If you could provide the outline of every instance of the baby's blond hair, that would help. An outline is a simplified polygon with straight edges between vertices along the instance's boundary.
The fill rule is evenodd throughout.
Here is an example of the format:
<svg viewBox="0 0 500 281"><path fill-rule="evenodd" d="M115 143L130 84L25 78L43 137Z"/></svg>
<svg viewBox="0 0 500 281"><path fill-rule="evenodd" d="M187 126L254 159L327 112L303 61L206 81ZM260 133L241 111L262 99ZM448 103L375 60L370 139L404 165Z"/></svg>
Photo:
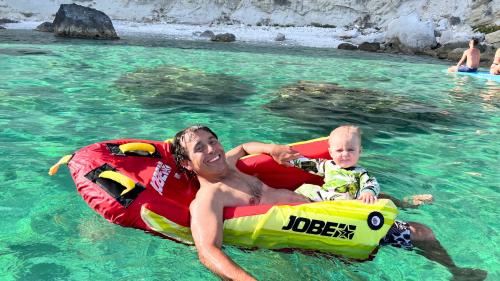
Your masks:
<svg viewBox="0 0 500 281"><path fill-rule="evenodd" d="M339 136L340 135L352 135L356 137L359 142L359 145L361 145L361 133L362 133L360 128L356 126L352 125L342 125L332 130L329 136L329 139L332 139L335 135Z"/></svg>

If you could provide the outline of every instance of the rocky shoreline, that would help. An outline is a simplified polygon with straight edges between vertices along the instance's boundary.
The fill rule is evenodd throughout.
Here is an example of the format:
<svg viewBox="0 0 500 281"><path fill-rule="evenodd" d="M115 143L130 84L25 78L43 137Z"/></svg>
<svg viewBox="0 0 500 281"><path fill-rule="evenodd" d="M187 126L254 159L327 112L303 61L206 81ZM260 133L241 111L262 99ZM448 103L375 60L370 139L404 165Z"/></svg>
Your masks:
<svg viewBox="0 0 500 281"><path fill-rule="evenodd" d="M283 25L260 21L255 25L237 23L229 17L203 25L146 22L116 21L114 25L110 18L104 13L95 9L74 4L61 5L52 22L21 21L5 18L0 18L0 29L32 29L45 32L54 32L55 36L73 37L93 39L118 39L120 34L135 34L159 36L187 40L210 40L220 42L231 42L235 41L250 42L262 42L311 47L334 48L357 51L396 53L429 56L441 59L446 59L454 62L460 59L464 50L468 47L468 40L473 37L480 39L481 61L483 66L487 66L493 58L495 50L500 47L500 26L492 25L474 30L458 17L448 17L440 19L437 23L422 20L416 12L391 20L384 29L373 27L366 22L360 26L355 24L338 27L328 24L314 23L304 26Z"/></svg>

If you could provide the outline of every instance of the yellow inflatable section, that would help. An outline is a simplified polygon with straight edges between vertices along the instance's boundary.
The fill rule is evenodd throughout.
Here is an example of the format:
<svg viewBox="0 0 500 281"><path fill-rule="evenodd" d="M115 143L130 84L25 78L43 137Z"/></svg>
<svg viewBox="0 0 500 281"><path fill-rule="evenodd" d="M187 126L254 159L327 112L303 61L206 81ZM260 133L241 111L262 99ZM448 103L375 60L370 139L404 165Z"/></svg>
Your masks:
<svg viewBox="0 0 500 281"><path fill-rule="evenodd" d="M256 247L272 249L289 248L312 250L340 255L345 257L363 260L368 258L392 225L398 212L392 200L382 199L373 204L365 204L357 200L345 200L318 202L298 205L283 205L273 206L265 213L228 219L224 221L224 244L252 248ZM184 242L192 242L189 228L180 226L155 213L143 208L141 215L146 224L154 230L171 237L175 237Z"/></svg>

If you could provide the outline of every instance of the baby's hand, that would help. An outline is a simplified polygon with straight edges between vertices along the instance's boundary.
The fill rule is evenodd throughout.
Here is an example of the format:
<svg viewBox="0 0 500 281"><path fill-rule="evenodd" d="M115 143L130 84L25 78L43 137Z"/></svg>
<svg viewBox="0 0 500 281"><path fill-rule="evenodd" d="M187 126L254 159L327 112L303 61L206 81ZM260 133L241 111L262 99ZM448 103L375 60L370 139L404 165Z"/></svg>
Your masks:
<svg viewBox="0 0 500 281"><path fill-rule="evenodd" d="M290 161L298 158L302 155L300 153L288 146L284 145L274 145L270 153L274 160L280 164L285 166L289 166L289 167L293 166L290 162Z"/></svg>
<svg viewBox="0 0 500 281"><path fill-rule="evenodd" d="M377 197L371 192L364 192L359 196L358 200L362 201L367 204L372 204L376 202L377 201Z"/></svg>

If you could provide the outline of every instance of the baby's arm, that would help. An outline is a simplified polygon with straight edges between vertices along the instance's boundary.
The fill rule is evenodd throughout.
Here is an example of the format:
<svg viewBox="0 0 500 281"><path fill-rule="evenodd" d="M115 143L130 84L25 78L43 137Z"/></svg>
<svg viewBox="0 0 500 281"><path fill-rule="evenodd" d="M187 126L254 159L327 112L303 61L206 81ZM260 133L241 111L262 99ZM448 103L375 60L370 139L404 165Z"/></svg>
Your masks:
<svg viewBox="0 0 500 281"><path fill-rule="evenodd" d="M380 192L380 187L375 177L370 177L366 171L365 171L361 174L360 179L360 188L359 195L357 199L362 201L365 203L370 204L376 202L378 196Z"/></svg>
<svg viewBox="0 0 500 281"><path fill-rule="evenodd" d="M301 169L310 173L323 177L325 176L325 164L327 160L323 159L312 159L304 157L299 158L291 161L291 162L293 166Z"/></svg>

